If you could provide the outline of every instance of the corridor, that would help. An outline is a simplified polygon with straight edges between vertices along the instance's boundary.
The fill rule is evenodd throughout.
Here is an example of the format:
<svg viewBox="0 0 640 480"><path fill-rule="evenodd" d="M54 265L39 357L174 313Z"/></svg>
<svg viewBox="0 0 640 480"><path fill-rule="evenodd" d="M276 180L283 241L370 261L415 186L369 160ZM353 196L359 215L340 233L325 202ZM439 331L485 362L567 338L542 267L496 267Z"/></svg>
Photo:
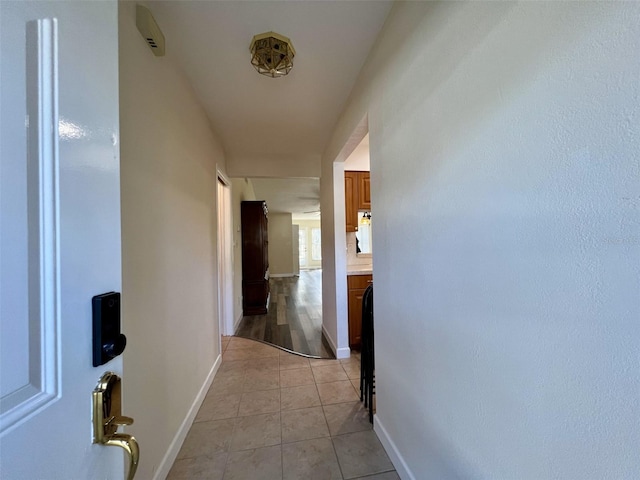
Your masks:
<svg viewBox="0 0 640 480"><path fill-rule="evenodd" d="M169 480L187 479L238 480L314 479L321 480L365 479L372 480L399 480L398 475L368 421L368 415L359 400L360 357L354 356L346 360L311 359L298 356L258 342L236 337L223 337L223 361L218 372L168 477Z"/></svg>
<svg viewBox="0 0 640 480"><path fill-rule="evenodd" d="M314 357L329 358L335 358L323 337L322 328L322 269L315 270L301 270L299 277L271 277L269 281L270 293L269 308L267 314L261 315L244 316L236 332L237 336L266 342L295 352Z"/></svg>

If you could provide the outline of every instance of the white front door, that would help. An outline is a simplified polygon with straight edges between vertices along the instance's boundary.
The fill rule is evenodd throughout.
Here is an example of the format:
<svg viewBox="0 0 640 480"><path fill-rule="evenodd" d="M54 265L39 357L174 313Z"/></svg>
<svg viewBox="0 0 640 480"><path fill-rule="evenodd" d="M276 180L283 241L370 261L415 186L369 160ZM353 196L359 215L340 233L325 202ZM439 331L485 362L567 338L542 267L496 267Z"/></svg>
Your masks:
<svg viewBox="0 0 640 480"><path fill-rule="evenodd" d="M109 369L121 375L122 363L120 356L99 368L92 367L92 296L121 288L120 231L117 2L17 2L2 0L0 4L0 113L0 435L0 479L107 479L124 477L123 449L92 444L92 392L100 376Z"/></svg>

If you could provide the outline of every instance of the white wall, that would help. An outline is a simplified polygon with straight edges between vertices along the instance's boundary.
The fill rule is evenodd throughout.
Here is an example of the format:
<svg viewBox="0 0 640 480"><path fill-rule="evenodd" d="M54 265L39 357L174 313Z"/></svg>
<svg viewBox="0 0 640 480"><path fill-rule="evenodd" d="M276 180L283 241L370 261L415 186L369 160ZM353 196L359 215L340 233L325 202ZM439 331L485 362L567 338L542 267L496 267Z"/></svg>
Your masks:
<svg viewBox="0 0 640 480"><path fill-rule="evenodd" d="M245 200L256 200L255 194L251 180L246 178L238 179L231 179L232 185L233 244L234 280L234 319L237 325L242 318L243 313L242 302L242 247L241 224L241 202Z"/></svg>
<svg viewBox="0 0 640 480"><path fill-rule="evenodd" d="M373 262L373 253L367 254L357 254L357 241L355 232L346 232L347 253L347 257L346 261L348 267L357 267L372 266Z"/></svg>
<svg viewBox="0 0 640 480"><path fill-rule="evenodd" d="M346 257L345 209L344 174L343 162L323 161L321 181L321 205L322 215L321 219L322 249L322 280L323 332L337 358L347 358L351 355L348 341ZM346 146L347 150L352 150L360 140ZM343 153L343 159L347 157L349 153Z"/></svg>
<svg viewBox="0 0 640 480"><path fill-rule="evenodd" d="M640 301L639 127L640 123L640 5L636 3L569 3L405 2L396 4L350 98L323 160L323 179L363 116L368 114L371 149L372 203L376 216L375 243L376 381L377 405L376 428L403 478L588 479L640 479L640 404ZM334 221L326 182L323 186L323 226Z"/></svg>
<svg viewBox="0 0 640 480"><path fill-rule="evenodd" d="M369 136L367 132L367 134L344 162L344 169L350 171L370 171Z"/></svg>
<svg viewBox="0 0 640 480"><path fill-rule="evenodd" d="M128 338L128 345L124 357L124 412L136 420L130 429L141 445L141 459L137 477L147 479L157 475L164 478L180 445L177 438L189 427L188 416L194 414L201 388L205 387L220 353L216 278L216 164L224 173L224 157L221 147L210 131L209 123L186 79L178 72L170 55L160 58L154 57L135 26L135 2L120 2L120 80L123 283L123 320ZM168 52L173 39L167 38Z"/></svg>
<svg viewBox="0 0 640 480"><path fill-rule="evenodd" d="M293 255L292 232L292 213L276 213L270 212L268 216L268 233L269 243L268 247L269 263L269 271L271 275L293 276L294 271L292 253Z"/></svg>

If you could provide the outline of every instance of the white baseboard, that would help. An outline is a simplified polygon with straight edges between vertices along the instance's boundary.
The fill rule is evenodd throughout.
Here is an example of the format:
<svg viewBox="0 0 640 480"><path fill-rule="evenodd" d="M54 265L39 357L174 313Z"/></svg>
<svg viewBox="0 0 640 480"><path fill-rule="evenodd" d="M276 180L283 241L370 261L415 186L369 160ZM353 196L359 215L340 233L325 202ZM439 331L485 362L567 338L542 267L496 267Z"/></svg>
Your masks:
<svg viewBox="0 0 640 480"><path fill-rule="evenodd" d="M328 333L323 324L322 327L322 332L333 353L337 359L344 359L350 357L350 348L346 347L347 348L337 348L334 340Z"/></svg>
<svg viewBox="0 0 640 480"><path fill-rule="evenodd" d="M170 470L191 427L199 409L203 402L205 397L222 362L222 356L219 355L213 365L202 386L194 400L186 416L175 435L168 449L158 467L153 478L155 480L160 480L166 478Z"/></svg>
<svg viewBox="0 0 640 480"><path fill-rule="evenodd" d="M270 277L277 278L293 277L296 275L293 273L286 273L284 274L269 274Z"/></svg>
<svg viewBox="0 0 640 480"><path fill-rule="evenodd" d="M350 357L350 353L351 351L349 347L343 347L345 348L340 348L335 352L337 360L338 359L345 359Z"/></svg>
<svg viewBox="0 0 640 480"><path fill-rule="evenodd" d="M334 341L328 333L323 323L322 328L322 333L332 351L334 355L336 355L337 349L337 348Z"/></svg>
<svg viewBox="0 0 640 480"><path fill-rule="evenodd" d="M415 477L407 465L392 439L390 437L387 431L384 427L377 414L374 417L374 430L396 470L399 476L403 480L415 480Z"/></svg>
<svg viewBox="0 0 640 480"><path fill-rule="evenodd" d="M233 330L229 335L233 336L237 330L239 325L243 318L243 313L241 312L237 319L235 321L233 328Z"/></svg>

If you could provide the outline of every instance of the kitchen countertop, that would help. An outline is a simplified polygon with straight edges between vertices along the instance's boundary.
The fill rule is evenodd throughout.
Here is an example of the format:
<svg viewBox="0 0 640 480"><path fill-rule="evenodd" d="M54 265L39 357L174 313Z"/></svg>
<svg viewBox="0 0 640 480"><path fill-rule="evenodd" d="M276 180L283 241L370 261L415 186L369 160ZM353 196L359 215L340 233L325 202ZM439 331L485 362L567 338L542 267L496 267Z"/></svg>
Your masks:
<svg viewBox="0 0 640 480"><path fill-rule="evenodd" d="M368 275L372 274L372 265L353 265L349 266L348 264L347 269L347 275Z"/></svg>

